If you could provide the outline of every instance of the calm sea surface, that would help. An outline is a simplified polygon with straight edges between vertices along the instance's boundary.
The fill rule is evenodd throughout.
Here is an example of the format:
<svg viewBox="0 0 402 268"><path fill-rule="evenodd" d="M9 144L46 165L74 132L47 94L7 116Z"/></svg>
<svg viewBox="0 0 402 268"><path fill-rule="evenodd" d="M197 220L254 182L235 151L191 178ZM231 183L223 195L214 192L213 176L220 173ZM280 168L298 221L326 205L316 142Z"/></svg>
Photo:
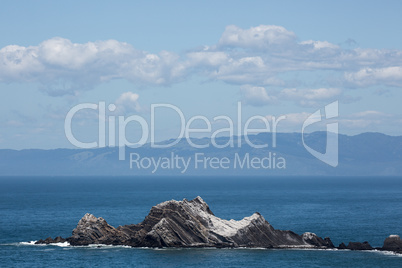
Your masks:
<svg viewBox="0 0 402 268"><path fill-rule="evenodd" d="M174 199L192 199L199 195L207 202L215 215L222 218L239 220L258 211L276 228L291 230L300 234L309 230L322 237L329 236L335 244L352 241L368 241L373 246L381 246L385 238L392 233L402 235L402 177L178 177L0 177L0 267L37 267L56 266L83 267L120 267L124 266L145 267L187 267L191 266L208 267L242 267L246 266L269 267L402 267L402 256L389 253L372 252L358 252L335 250L277 250L255 249L142 249L106 246L100 247L36 246L25 243L50 236L68 237L80 218L88 212L106 219L108 223L114 226L141 222L148 213L151 207L163 201Z"/></svg>

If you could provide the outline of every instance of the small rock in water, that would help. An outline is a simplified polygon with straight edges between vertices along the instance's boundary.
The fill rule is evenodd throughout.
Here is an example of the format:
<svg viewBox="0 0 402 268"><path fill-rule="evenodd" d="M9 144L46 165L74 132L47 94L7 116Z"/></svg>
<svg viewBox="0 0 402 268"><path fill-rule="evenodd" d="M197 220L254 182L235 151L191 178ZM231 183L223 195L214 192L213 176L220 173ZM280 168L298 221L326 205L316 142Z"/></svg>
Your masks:
<svg viewBox="0 0 402 268"><path fill-rule="evenodd" d="M366 241L362 243L360 242L349 242L348 246L345 248L352 250L371 250L373 249L370 244Z"/></svg>

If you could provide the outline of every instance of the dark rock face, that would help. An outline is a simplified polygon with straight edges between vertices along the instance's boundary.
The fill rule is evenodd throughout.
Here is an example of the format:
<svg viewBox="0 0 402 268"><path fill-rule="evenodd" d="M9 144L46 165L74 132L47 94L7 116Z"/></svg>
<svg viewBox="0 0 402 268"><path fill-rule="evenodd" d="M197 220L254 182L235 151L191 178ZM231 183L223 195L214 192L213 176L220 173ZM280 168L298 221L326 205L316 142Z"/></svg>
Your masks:
<svg viewBox="0 0 402 268"><path fill-rule="evenodd" d="M67 241L72 245L77 245L100 244L120 244L128 238L124 233L120 232L112 226L110 226L102 217L96 218L94 215L87 213L81 219L78 223L76 228L73 231L71 237L67 238Z"/></svg>
<svg viewBox="0 0 402 268"><path fill-rule="evenodd" d="M391 235L385 239L382 249L385 250L393 251L397 252L402 253L402 241L398 235Z"/></svg>
<svg viewBox="0 0 402 268"><path fill-rule="evenodd" d="M54 239L53 239L50 237L49 237L44 240L41 239L34 243L37 244L47 244L58 243L62 243L66 242L66 239L63 238L59 236Z"/></svg>
<svg viewBox="0 0 402 268"><path fill-rule="evenodd" d="M330 238L329 237L325 237L324 240L328 248L335 248L335 247Z"/></svg>
<svg viewBox="0 0 402 268"><path fill-rule="evenodd" d="M366 241L362 243L360 242L349 242L349 243L346 248L352 250L371 250L373 249L370 244Z"/></svg>
<svg viewBox="0 0 402 268"><path fill-rule="evenodd" d="M347 249L346 245L343 243L341 243L338 247L338 249Z"/></svg>
<svg viewBox="0 0 402 268"><path fill-rule="evenodd" d="M325 237L323 240L322 238L317 236L313 233L304 233L302 236L304 240L310 244L317 246L315 247L320 247L333 248L335 247L329 237Z"/></svg>
<svg viewBox="0 0 402 268"><path fill-rule="evenodd" d="M276 248L334 248L333 244L329 238L322 239L313 233L306 233L299 235L291 231L275 230L258 212L239 221L221 219L215 216L200 196L190 201L186 200L178 201L173 200L164 202L153 207L142 223L115 227L109 225L102 217L98 218L88 213L79 221L77 226L73 231L72 236L66 239L72 246L94 244L127 245L135 247L253 247ZM48 242L41 240L37 243L48 243Z"/></svg>

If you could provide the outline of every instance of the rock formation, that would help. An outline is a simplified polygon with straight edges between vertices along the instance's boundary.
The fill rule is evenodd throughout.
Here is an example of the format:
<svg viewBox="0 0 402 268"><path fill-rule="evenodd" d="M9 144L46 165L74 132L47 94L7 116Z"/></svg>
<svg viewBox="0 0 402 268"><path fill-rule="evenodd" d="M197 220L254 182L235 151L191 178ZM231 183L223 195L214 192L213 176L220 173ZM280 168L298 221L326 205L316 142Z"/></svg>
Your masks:
<svg viewBox="0 0 402 268"><path fill-rule="evenodd" d="M63 238L59 236L54 239L53 239L50 237L49 237L44 240L41 239L35 242L35 244L47 244L58 243L62 243L66 242L66 239Z"/></svg>
<svg viewBox="0 0 402 268"><path fill-rule="evenodd" d="M312 233L306 233L301 236L291 231L275 230L258 212L239 221L232 220L228 221L215 216L200 196L193 200L173 201L167 201L153 207L144 221L136 225L127 225L116 228L112 227L102 218L97 218L90 214L86 214L79 222L72 235L67 240L72 245L104 244L121 245L129 245L135 247L263 247L270 248L293 247L315 247L322 248L333 247L332 243L328 238L324 240Z"/></svg>
<svg viewBox="0 0 402 268"><path fill-rule="evenodd" d="M371 250L373 249L370 244L366 241L362 243L360 242L349 242L349 243L346 247L346 249L355 250Z"/></svg>
<svg viewBox="0 0 402 268"><path fill-rule="evenodd" d="M400 235L391 235L385 239L382 249L385 250L394 251L400 253L402 253L402 241L399 236Z"/></svg>
<svg viewBox="0 0 402 268"><path fill-rule="evenodd" d="M234 248L238 247L289 248L320 248L324 249L335 248L329 237L323 239L315 234L308 232L300 235L288 230L276 230L257 212L250 216L238 221L221 219L215 216L201 197L190 200L177 201L173 200L164 202L152 207L150 212L141 223L122 226L115 228L107 223L102 217L97 218L93 215L88 213L80 220L69 238L65 239L58 237L54 240L50 238L37 241L38 244L47 244L67 241L74 246L94 244L119 245L126 245L134 247L215 247L219 248L228 247ZM384 241L383 250L401 251L402 247L402 242L399 236L391 236ZM368 242L350 242L347 247L343 242L338 249L365 250L373 249Z"/></svg>

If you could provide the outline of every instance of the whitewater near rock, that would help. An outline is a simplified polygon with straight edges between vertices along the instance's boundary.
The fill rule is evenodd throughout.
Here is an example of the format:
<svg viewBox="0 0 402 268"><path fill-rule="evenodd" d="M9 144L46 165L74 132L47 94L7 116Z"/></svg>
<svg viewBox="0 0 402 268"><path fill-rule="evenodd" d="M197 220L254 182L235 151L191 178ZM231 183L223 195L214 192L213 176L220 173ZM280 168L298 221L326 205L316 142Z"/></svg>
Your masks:
<svg viewBox="0 0 402 268"><path fill-rule="evenodd" d="M98 218L88 213L82 217L73 231L72 236L65 239L59 237L55 239L49 238L37 241L36 244L47 244L67 241L73 246L81 246L93 244L116 245L125 245L133 247L178 247L206 247L229 248L245 247L250 248L307 248L328 249L335 248L329 237L322 238L313 233L309 232L299 235L291 231L274 229L264 217L257 212L250 216L238 221L234 220L225 220L217 217L213 214L208 205L200 196L192 200L185 199L181 201L172 200L161 203L151 208L150 212L141 223L121 226L116 228L108 224L102 217ZM389 250L398 251L402 248L399 236L391 236L385 241L383 250ZM342 243L338 248L342 249L361 250L373 249L368 243L351 242L347 247Z"/></svg>

